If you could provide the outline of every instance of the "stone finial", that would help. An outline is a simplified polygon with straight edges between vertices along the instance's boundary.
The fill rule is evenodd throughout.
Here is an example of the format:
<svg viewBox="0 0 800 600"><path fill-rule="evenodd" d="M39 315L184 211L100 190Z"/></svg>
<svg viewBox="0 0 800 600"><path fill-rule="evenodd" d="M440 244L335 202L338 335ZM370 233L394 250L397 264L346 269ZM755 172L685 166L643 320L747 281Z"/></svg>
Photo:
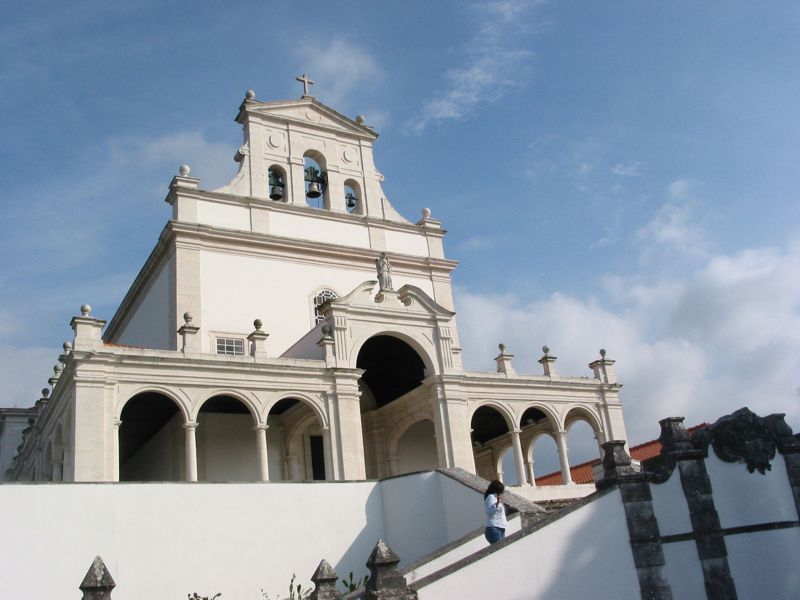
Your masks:
<svg viewBox="0 0 800 600"><path fill-rule="evenodd" d="M193 321L193 317L192 313L188 312L185 312L183 316L183 317L185 324L189 325Z"/></svg>
<svg viewBox="0 0 800 600"><path fill-rule="evenodd" d="M92 563L83 580L79 587L83 594L83 600L111 600L111 591L117 586L101 557L97 556Z"/></svg>
<svg viewBox="0 0 800 600"><path fill-rule="evenodd" d="M42 388L41 392L43 400L48 398L50 394L50 390L47 388Z"/></svg>
<svg viewBox="0 0 800 600"><path fill-rule="evenodd" d="M259 319L255 319L253 322L255 329L247 338L250 343L250 355L254 357L257 360L267 358L266 341L269 336L270 335L262 330L263 322Z"/></svg>
<svg viewBox="0 0 800 600"><path fill-rule="evenodd" d="M314 590L309 597L310 600L339 600L343 595L336 587L338 576L335 571L325 559L322 559L310 580L316 585Z"/></svg>
<svg viewBox="0 0 800 600"><path fill-rule="evenodd" d="M670 452L692 450L694 449L688 433L683 424L684 417L669 417L659 421L661 429L659 440L662 447L662 452Z"/></svg>
<svg viewBox="0 0 800 600"><path fill-rule="evenodd" d="M333 329L329 323L326 323L321 327L321 331L323 335L327 338L332 336Z"/></svg>
<svg viewBox="0 0 800 600"><path fill-rule="evenodd" d="M356 122L361 125L364 125L366 121L366 119L364 115L357 115L355 119Z"/></svg>
<svg viewBox="0 0 800 600"><path fill-rule="evenodd" d="M191 171L190 165L186 164L182 164L179 169L179 172L180 176L184 177L188 177Z"/></svg>
<svg viewBox="0 0 800 600"><path fill-rule="evenodd" d="M201 352L201 342L197 334L201 327L192 324L193 320L193 315L189 312L185 312L183 316L184 320L184 324L176 332L181 336L182 344L181 351L185 353L190 352Z"/></svg>
<svg viewBox="0 0 800 600"><path fill-rule="evenodd" d="M53 368L54 374L56 377L60 376L61 372L62 372L63 368L61 364L55 364Z"/></svg>
<svg viewBox="0 0 800 600"><path fill-rule="evenodd" d="M254 100L256 96L254 90L250 89L248 89L245 94L245 99L248 100Z"/></svg>
<svg viewBox="0 0 800 600"><path fill-rule="evenodd" d="M422 217L423 219L427 219L431 217L431 209L426 207L422 209Z"/></svg>
<svg viewBox="0 0 800 600"><path fill-rule="evenodd" d="M605 348L601 348L599 352L601 358L596 360L589 364L589 366L593 371L595 379L599 379L601 382L606 383L614 384L618 382L614 368L615 361L607 358L607 352Z"/></svg>
<svg viewBox="0 0 800 600"><path fill-rule="evenodd" d="M370 600L417 600L417 593L408 586L405 579L397 569L400 559L383 540L379 539L366 563L370 571L370 576L366 586L366 597Z"/></svg>
<svg viewBox="0 0 800 600"><path fill-rule="evenodd" d="M640 470L632 464L631 458L625 449L626 442L622 440L611 440L600 445L604 452L602 465L603 467L603 478L595 483L598 489L611 486L622 478L640 475Z"/></svg>
<svg viewBox="0 0 800 600"><path fill-rule="evenodd" d="M69 341L65 341L62 346L64 353L65 354L69 354L72 350L73 346L71 342Z"/></svg>
<svg viewBox="0 0 800 600"><path fill-rule="evenodd" d="M504 373L507 375L516 373L512 365L513 355L506 353L506 344L500 343L498 347L500 353L495 359L497 365L496 369L498 373Z"/></svg>
<svg viewBox="0 0 800 600"><path fill-rule="evenodd" d="M543 356L537 361L543 366L543 375L550 377L557 377L558 375L555 364L557 357L550 354L550 348L545 344L542 348Z"/></svg>
<svg viewBox="0 0 800 600"><path fill-rule="evenodd" d="M91 316L90 315L92 308L89 304L84 304L80 307L81 315L84 317L86 317Z"/></svg>

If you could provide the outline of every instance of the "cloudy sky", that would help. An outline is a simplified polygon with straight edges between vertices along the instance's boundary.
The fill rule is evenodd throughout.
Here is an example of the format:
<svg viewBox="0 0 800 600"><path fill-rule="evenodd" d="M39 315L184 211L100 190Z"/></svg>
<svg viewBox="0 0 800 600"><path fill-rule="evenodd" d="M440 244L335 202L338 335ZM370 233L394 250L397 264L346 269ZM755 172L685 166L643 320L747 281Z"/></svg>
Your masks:
<svg viewBox="0 0 800 600"><path fill-rule="evenodd" d="M549 345L563 374L585 375L601 346L617 361L632 444L658 436L657 418L683 414L689 424L711 420L745 405L759 413L784 412L795 430L800 429L800 12L797 3L697 2L239 2L234 9L215 2L33 2L6 3L0 23L0 319L0 406L27 406L37 399L81 303L92 303L96 316L110 318L170 214L163 200L171 177L185 161L207 189L223 184L236 172L232 156L242 137L233 118L246 89L253 88L260 100L295 98L302 91L294 76L306 72L317 82L312 91L318 99L351 116L363 113L380 134L375 161L386 177L384 188L397 209L414 221L425 206L446 223L448 256L462 261L454 276L462 344L468 369L492 370L498 342L505 342L519 372L538 373L542 345Z"/></svg>

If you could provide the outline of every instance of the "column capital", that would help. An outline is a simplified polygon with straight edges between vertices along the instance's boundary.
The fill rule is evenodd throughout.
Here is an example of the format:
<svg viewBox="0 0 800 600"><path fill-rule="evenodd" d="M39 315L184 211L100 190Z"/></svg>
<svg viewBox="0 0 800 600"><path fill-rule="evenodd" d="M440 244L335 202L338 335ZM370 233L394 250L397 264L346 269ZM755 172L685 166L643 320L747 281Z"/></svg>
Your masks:
<svg viewBox="0 0 800 600"><path fill-rule="evenodd" d="M521 434L521 429L519 428L515 428L510 431L510 433L513 435L517 435Z"/></svg>
<svg viewBox="0 0 800 600"><path fill-rule="evenodd" d="M196 430L198 426L198 422L194 421L189 421L191 422L184 423L182 426L185 430L190 431Z"/></svg>
<svg viewBox="0 0 800 600"><path fill-rule="evenodd" d="M269 424L260 423L256 425L253 427L254 431L267 431L269 428Z"/></svg>
<svg viewBox="0 0 800 600"><path fill-rule="evenodd" d="M112 423L112 424L115 429L119 429L120 425L121 427L122 421L119 419L114 419Z"/></svg>

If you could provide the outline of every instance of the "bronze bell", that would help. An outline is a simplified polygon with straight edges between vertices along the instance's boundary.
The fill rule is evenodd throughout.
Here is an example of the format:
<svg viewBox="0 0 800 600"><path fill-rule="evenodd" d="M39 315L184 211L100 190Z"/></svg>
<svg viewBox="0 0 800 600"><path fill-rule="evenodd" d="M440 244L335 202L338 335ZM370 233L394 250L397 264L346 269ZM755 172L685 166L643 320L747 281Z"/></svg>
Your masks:
<svg viewBox="0 0 800 600"><path fill-rule="evenodd" d="M308 189L306 195L309 198L319 198L321 195L319 184L315 181L309 183Z"/></svg>
<svg viewBox="0 0 800 600"><path fill-rule="evenodd" d="M283 186L279 185L272 185L271 188L269 198L276 201L283 200L284 196L284 191Z"/></svg>

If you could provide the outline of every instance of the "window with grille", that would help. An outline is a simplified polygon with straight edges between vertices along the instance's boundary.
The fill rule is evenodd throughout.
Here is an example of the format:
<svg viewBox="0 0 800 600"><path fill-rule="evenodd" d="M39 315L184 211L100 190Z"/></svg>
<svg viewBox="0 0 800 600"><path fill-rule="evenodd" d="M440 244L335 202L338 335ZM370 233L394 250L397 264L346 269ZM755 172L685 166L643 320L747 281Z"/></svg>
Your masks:
<svg viewBox="0 0 800 600"><path fill-rule="evenodd" d="M314 297L314 324L316 325L325 319L321 311L321 307L326 301L337 298L337 295L332 290L322 290Z"/></svg>
<svg viewBox="0 0 800 600"><path fill-rule="evenodd" d="M236 355L244 355L244 340L240 338L236 338L216 337L216 350L217 354Z"/></svg>

